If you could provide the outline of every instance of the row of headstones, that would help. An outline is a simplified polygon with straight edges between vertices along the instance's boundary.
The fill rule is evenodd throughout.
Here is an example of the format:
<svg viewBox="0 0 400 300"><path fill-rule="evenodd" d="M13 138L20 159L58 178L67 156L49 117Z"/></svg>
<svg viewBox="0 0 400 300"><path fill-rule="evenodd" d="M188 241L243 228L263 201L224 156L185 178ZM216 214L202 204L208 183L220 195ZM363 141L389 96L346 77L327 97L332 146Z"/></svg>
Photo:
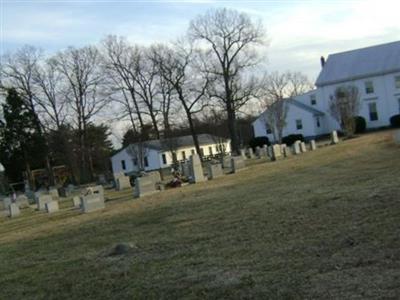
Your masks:
<svg viewBox="0 0 400 300"><path fill-rule="evenodd" d="M244 159L261 158L265 158L269 157L273 161L283 157L286 157L292 154L297 155L302 153L307 152L307 147L306 143L299 140L294 142L294 143L290 149L286 144L277 144L269 146L265 145L262 147L256 147L256 152L255 155L252 148L245 149L241 149L241 155ZM338 136L336 131L331 132L331 144L337 144L339 141ZM308 148L312 151L316 150L317 146L315 140L311 140Z"/></svg>

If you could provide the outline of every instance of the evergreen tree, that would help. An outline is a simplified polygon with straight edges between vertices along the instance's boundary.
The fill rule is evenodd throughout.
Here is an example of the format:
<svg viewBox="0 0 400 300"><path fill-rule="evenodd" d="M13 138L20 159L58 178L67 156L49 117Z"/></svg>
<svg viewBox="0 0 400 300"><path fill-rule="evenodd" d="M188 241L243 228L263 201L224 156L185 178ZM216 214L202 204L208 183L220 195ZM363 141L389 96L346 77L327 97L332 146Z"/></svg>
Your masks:
<svg viewBox="0 0 400 300"><path fill-rule="evenodd" d="M4 120L0 126L0 160L5 166L7 176L13 181L19 181L23 179L22 172L26 171L27 176L30 183L31 187L35 187L31 172L32 168L42 167L44 163L44 159L43 155L46 146L43 137L36 129L36 117L26 105L22 98L18 94L15 89L12 88L7 90L7 96L3 105L2 105Z"/></svg>

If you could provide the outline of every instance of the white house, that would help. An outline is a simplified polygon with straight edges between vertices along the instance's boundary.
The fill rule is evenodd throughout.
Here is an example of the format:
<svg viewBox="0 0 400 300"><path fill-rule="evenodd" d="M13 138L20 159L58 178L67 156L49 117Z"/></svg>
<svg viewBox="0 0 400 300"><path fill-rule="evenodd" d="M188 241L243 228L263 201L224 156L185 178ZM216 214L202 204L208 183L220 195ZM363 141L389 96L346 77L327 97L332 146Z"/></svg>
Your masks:
<svg viewBox="0 0 400 300"><path fill-rule="evenodd" d="M367 128L378 128L390 125L390 117L400 114L400 41L395 42L363 48L329 55L326 62L321 58L322 69L315 83L316 89L286 101L288 108L286 121L287 125L284 129L283 136L290 134L301 134L306 138L310 138L328 133L333 130L341 129L336 120L332 118L329 112L329 102L336 89L341 86L353 85L358 88L361 103L359 115L365 119ZM275 141L266 124L264 111L253 123L253 129L256 137L267 136L269 140Z"/></svg>
<svg viewBox="0 0 400 300"><path fill-rule="evenodd" d="M113 155L111 158L113 173L124 173L128 175L134 174L139 171L139 165L138 161L142 156L144 169L146 171L157 170L170 167L173 162L173 155L176 155L176 160L181 161L189 159L191 155L195 153L195 148L191 134L190 136L184 136L168 140L151 140L138 144L132 144L122 149ZM207 134L199 134L198 139L200 146L200 150L204 156L211 156L219 154L222 150L226 153L230 153L230 140L223 138ZM131 149L142 149L140 150L132 151Z"/></svg>

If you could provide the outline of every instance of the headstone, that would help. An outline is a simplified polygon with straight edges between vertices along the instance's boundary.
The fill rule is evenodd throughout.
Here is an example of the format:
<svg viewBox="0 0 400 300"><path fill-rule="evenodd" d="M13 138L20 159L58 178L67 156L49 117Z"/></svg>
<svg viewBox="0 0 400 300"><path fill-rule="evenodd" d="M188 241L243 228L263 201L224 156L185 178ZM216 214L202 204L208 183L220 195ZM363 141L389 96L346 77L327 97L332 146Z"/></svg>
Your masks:
<svg viewBox="0 0 400 300"><path fill-rule="evenodd" d="M266 158L268 155L268 149L265 144L264 146L260 148L259 152L260 154L260 158Z"/></svg>
<svg viewBox="0 0 400 300"><path fill-rule="evenodd" d="M88 213L102 209L106 208L105 207L105 203L103 198L102 200L100 196L95 194L90 194L92 195L83 196L81 197L81 201L82 205L81 208L83 213Z"/></svg>
<svg viewBox="0 0 400 300"><path fill-rule="evenodd" d="M81 205L81 198L78 196L74 196L72 200L73 200L73 206L77 208L79 208Z"/></svg>
<svg viewBox="0 0 400 300"><path fill-rule="evenodd" d="M240 155L241 155L243 159L247 159L246 152L246 150L244 149L240 149Z"/></svg>
<svg viewBox="0 0 400 300"><path fill-rule="evenodd" d="M300 145L301 141L298 140L294 142L292 146L293 154L296 155L300 154L301 153L300 150Z"/></svg>
<svg viewBox="0 0 400 300"><path fill-rule="evenodd" d="M270 147L272 151L272 155L271 160L275 161L280 159L284 157L283 156L281 152L281 146L278 144L277 144L270 146Z"/></svg>
<svg viewBox="0 0 400 300"><path fill-rule="evenodd" d="M103 201L105 200L104 195L104 189L102 185L95 185L97 186L88 187L83 193L84 196L89 195L98 195L102 200Z"/></svg>
<svg viewBox="0 0 400 300"><path fill-rule="evenodd" d="M148 172L144 175L147 176L148 176L152 177L154 182L156 183L161 182L161 179L160 172L156 171L150 171L152 172Z"/></svg>
<svg viewBox="0 0 400 300"><path fill-rule="evenodd" d="M222 168L227 169L231 169L231 156L223 156L221 160L221 162Z"/></svg>
<svg viewBox="0 0 400 300"><path fill-rule="evenodd" d="M104 183L104 185L108 183L107 182L105 174L99 174L98 177L98 182L103 185Z"/></svg>
<svg viewBox="0 0 400 300"><path fill-rule="evenodd" d="M393 134L393 138L395 143L398 144L400 144L400 128L399 130L395 130Z"/></svg>
<svg viewBox="0 0 400 300"><path fill-rule="evenodd" d="M61 187L59 189L58 187L58 192L59 196L64 198L69 196L70 194L67 189L68 188Z"/></svg>
<svg viewBox="0 0 400 300"><path fill-rule="evenodd" d="M261 153L260 152L261 148L258 146L256 146L255 151L256 156L257 158L261 158Z"/></svg>
<svg viewBox="0 0 400 300"><path fill-rule="evenodd" d="M285 150L287 147L287 145L285 144L280 144L281 153L284 154Z"/></svg>
<svg viewBox="0 0 400 300"><path fill-rule="evenodd" d="M222 167L223 166L219 163L215 164L209 163L208 166L208 175L209 179L213 179L224 175ZM242 159L244 158L241 155Z"/></svg>
<svg viewBox="0 0 400 300"><path fill-rule="evenodd" d="M190 167L188 162L186 161L182 163L181 162L182 175L187 178L190 177Z"/></svg>
<svg viewBox="0 0 400 300"><path fill-rule="evenodd" d="M131 187L130 181L130 177L128 176L120 176L116 178L116 189L119 191L121 191L125 189L130 189Z"/></svg>
<svg viewBox="0 0 400 300"><path fill-rule="evenodd" d="M59 208L58 201L50 201L52 202L48 202L45 204L46 212L49 213L53 213L59 211Z"/></svg>
<svg viewBox="0 0 400 300"><path fill-rule="evenodd" d="M138 177L135 179L134 196L136 198L138 198L147 195L153 194L159 192L159 191L156 187L156 182L154 181L154 177L150 176L144 176L142 177Z"/></svg>
<svg viewBox="0 0 400 300"><path fill-rule="evenodd" d="M193 154L190 158L190 164L191 178L191 182L194 183L202 182L206 180L206 178L204 175L202 166L201 161L198 154Z"/></svg>
<svg viewBox="0 0 400 300"><path fill-rule="evenodd" d="M300 151L303 153L307 152L306 146L305 142L301 142L300 145Z"/></svg>
<svg viewBox="0 0 400 300"><path fill-rule="evenodd" d="M24 195L19 195L16 200L16 202L19 208L25 208L29 207L29 201L28 197L27 197Z"/></svg>
<svg viewBox="0 0 400 300"><path fill-rule="evenodd" d="M45 204L50 202L53 201L52 197L49 195L40 195L37 200L37 209L40 210L45 210Z"/></svg>
<svg viewBox="0 0 400 300"><path fill-rule="evenodd" d="M248 157L251 159L254 158L254 153L252 148L248 148L247 153L248 153Z"/></svg>
<svg viewBox="0 0 400 300"><path fill-rule="evenodd" d="M312 151L316 150L317 146L316 148L316 144L315 140L311 140L310 143L310 150Z"/></svg>
<svg viewBox="0 0 400 300"><path fill-rule="evenodd" d="M267 149L267 156L272 159L273 157L273 155L272 146L268 146Z"/></svg>
<svg viewBox="0 0 400 300"><path fill-rule="evenodd" d="M288 147L284 147L283 150L283 156L285 157L289 157L291 154L290 148Z"/></svg>
<svg viewBox="0 0 400 300"><path fill-rule="evenodd" d="M48 193L54 200L58 200L59 198L59 196L58 189L54 188L50 188L52 189L49 189Z"/></svg>
<svg viewBox="0 0 400 300"><path fill-rule="evenodd" d="M231 159L232 173L235 173L245 168L245 162L241 156L233 156Z"/></svg>
<svg viewBox="0 0 400 300"><path fill-rule="evenodd" d="M339 141L337 131L336 132L335 130L331 132L331 144L335 144L339 143Z"/></svg>
<svg viewBox="0 0 400 300"><path fill-rule="evenodd" d="M15 203L11 203L9 206L9 215L11 218L16 217L20 215L20 210L17 204Z"/></svg>
<svg viewBox="0 0 400 300"><path fill-rule="evenodd" d="M1 210L8 210L10 205L11 205L12 202L11 199L12 198L6 197L1 201L2 204L0 206Z"/></svg>

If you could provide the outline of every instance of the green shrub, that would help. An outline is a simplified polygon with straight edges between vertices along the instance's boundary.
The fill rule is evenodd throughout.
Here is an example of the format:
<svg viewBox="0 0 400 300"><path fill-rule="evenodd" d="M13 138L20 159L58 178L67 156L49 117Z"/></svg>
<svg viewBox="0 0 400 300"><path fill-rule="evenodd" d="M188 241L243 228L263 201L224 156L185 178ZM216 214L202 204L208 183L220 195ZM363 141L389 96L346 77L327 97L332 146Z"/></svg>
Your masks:
<svg viewBox="0 0 400 300"><path fill-rule="evenodd" d="M297 140L304 141L304 138L302 134L291 134L282 138L282 143L288 145L286 146L291 146Z"/></svg>
<svg viewBox="0 0 400 300"><path fill-rule="evenodd" d="M396 115L395 115L390 118L390 122L391 126L396 128L400 128L400 114Z"/></svg>
<svg viewBox="0 0 400 300"><path fill-rule="evenodd" d="M355 126L355 133L362 133L366 131L366 122L365 118L364 118L360 116L356 116L355 118L354 116Z"/></svg>

